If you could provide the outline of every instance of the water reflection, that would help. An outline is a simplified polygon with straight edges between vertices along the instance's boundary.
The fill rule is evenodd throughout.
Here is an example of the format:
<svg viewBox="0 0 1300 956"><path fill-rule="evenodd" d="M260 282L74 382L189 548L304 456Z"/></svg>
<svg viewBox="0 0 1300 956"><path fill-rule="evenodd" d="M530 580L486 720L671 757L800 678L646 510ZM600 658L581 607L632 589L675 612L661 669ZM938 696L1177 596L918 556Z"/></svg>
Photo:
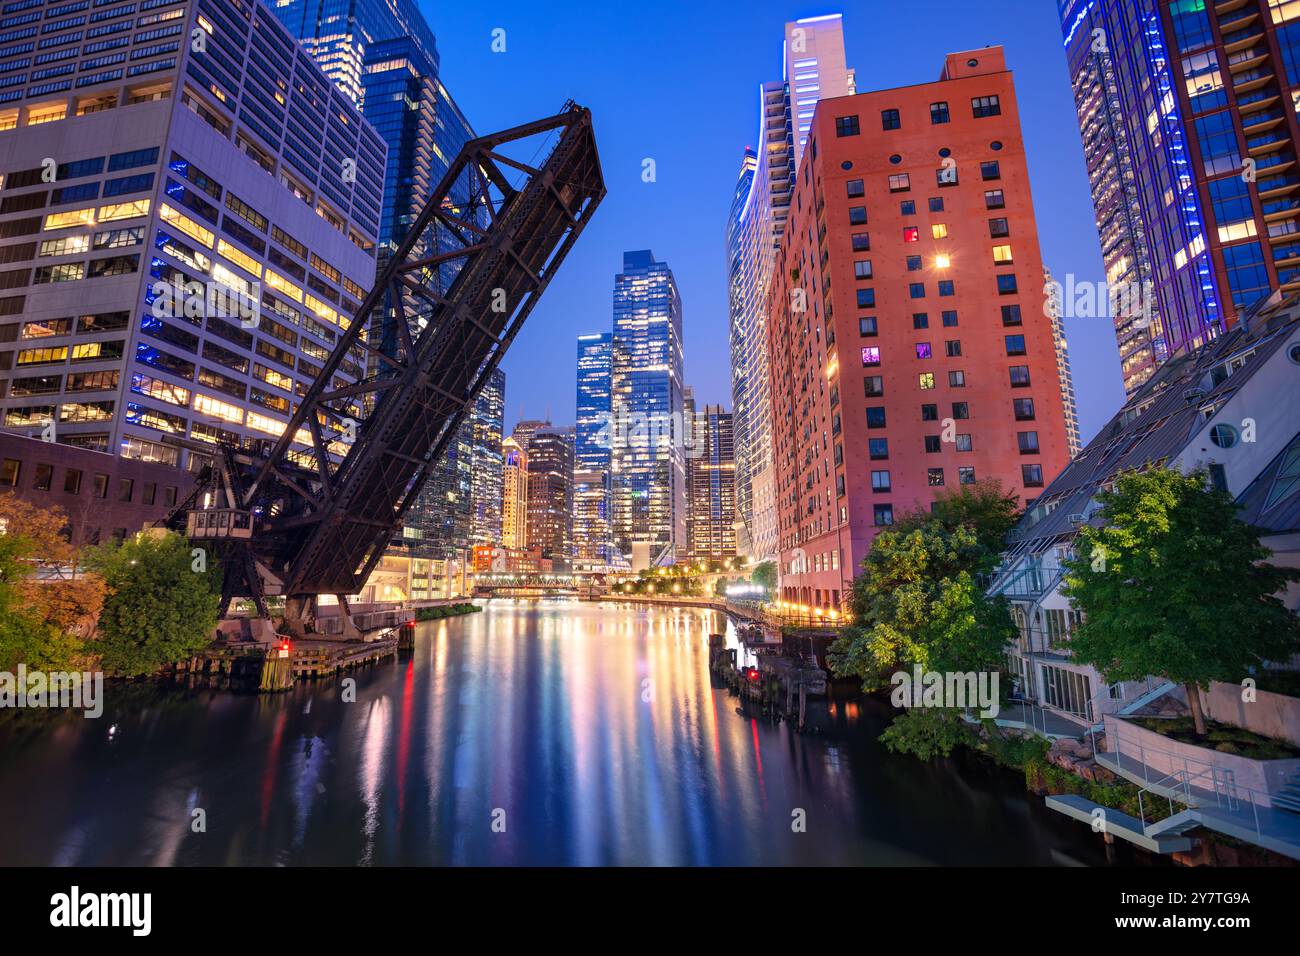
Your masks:
<svg viewBox="0 0 1300 956"><path fill-rule="evenodd" d="M1102 862L1102 850L1085 830L1053 817L1010 776L973 761L923 763L886 754L875 740L888 716L870 702L840 702L812 711L819 734L805 735L737 714L737 700L709 686L708 635L726 626L715 612L553 602L497 602L482 614L421 625L416 648L401 660L356 674L356 701L344 703L339 682L305 684L277 697L112 688L101 720L64 719L38 731L8 732L0 753L0 862L76 864L644 864L648 865L998 863ZM205 817L206 832L193 832L197 810ZM791 826L797 815L806 819L806 833Z"/></svg>

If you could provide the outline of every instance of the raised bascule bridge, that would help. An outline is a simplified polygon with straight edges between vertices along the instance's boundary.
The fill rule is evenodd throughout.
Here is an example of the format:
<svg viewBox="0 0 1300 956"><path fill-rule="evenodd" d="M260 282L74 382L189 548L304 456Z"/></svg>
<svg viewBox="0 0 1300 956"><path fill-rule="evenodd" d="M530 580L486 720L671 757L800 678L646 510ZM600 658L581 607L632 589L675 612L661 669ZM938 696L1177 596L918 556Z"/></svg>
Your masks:
<svg viewBox="0 0 1300 956"><path fill-rule="evenodd" d="M201 473L197 489L168 516L165 523L216 555L223 567L223 615L234 597L251 598L262 618L269 618L266 597L280 594L285 600L284 630L295 637L313 632L318 595L336 595L347 622L347 596L358 592L388 547L433 467L454 437L465 416L606 193L589 110L569 102L557 115L466 142L373 286L269 454L175 438L172 442L213 460ZM359 351L367 361L364 377L354 383L336 377L346 360Z"/></svg>

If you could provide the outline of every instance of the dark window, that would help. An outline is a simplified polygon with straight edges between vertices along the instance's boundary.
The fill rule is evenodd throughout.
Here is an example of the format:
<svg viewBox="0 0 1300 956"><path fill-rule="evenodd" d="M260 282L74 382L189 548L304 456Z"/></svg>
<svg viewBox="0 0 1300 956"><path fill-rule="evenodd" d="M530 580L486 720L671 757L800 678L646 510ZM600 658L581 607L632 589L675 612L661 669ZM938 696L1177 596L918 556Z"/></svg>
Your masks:
<svg viewBox="0 0 1300 956"><path fill-rule="evenodd" d="M859 119L857 115L837 117L835 120L836 132L837 137L854 136L859 135L860 131L859 123Z"/></svg>
<svg viewBox="0 0 1300 956"><path fill-rule="evenodd" d="M936 404L923 404L921 407L921 415L922 421L938 421L938 409Z"/></svg>
<svg viewBox="0 0 1300 956"><path fill-rule="evenodd" d="M869 317L860 317L859 322L860 336L867 337L877 336L878 332L877 317L871 316Z"/></svg>
<svg viewBox="0 0 1300 956"><path fill-rule="evenodd" d="M982 180L988 181L1000 179L1000 165L998 161L990 161L986 162L982 162L980 167Z"/></svg>
<svg viewBox="0 0 1300 956"><path fill-rule="evenodd" d="M938 283L938 292L941 297L952 297L955 293L955 286L953 280L940 280Z"/></svg>
<svg viewBox="0 0 1300 956"><path fill-rule="evenodd" d="M906 262L908 271L920 271L922 268L922 257L918 256L908 256Z"/></svg>
<svg viewBox="0 0 1300 956"><path fill-rule="evenodd" d="M868 407L866 410L868 427L873 429L886 427L886 409L883 407Z"/></svg>
<svg viewBox="0 0 1300 956"><path fill-rule="evenodd" d="M905 216L914 216L916 213L916 205L914 200L906 200L900 202L900 215Z"/></svg>
<svg viewBox="0 0 1300 956"><path fill-rule="evenodd" d="M946 310L942 312L942 323L944 327L956 327L958 324L958 313L954 310Z"/></svg>
<svg viewBox="0 0 1300 956"><path fill-rule="evenodd" d="M1002 322L1004 326L1020 326L1022 323L1021 308L1017 303L1010 305L1005 305L1001 306Z"/></svg>
<svg viewBox="0 0 1300 956"><path fill-rule="evenodd" d="M952 405L952 416L954 420L964 420L969 419L969 410L968 403L964 402L954 402Z"/></svg>
<svg viewBox="0 0 1300 956"><path fill-rule="evenodd" d="M67 469L65 473L64 492L68 494L79 495L82 479L82 472L77 469Z"/></svg>
<svg viewBox="0 0 1300 956"><path fill-rule="evenodd" d="M156 498L156 489L157 487L155 482L146 482L143 487L142 498L143 505L154 505Z"/></svg>
<svg viewBox="0 0 1300 956"><path fill-rule="evenodd" d="M928 314L923 312L922 313L913 313L913 321L914 329L920 330L928 327Z"/></svg>
<svg viewBox="0 0 1300 956"><path fill-rule="evenodd" d="M881 112L883 130L894 130L901 128L901 120L899 111L896 109L888 109Z"/></svg>
<svg viewBox="0 0 1300 956"><path fill-rule="evenodd" d="M846 186L848 198L858 198L864 196L864 181L861 179L847 181Z"/></svg>
<svg viewBox="0 0 1300 956"><path fill-rule="evenodd" d="M1023 484L1027 487L1042 487L1044 483L1043 479L1042 466L1038 464L1021 464Z"/></svg>
<svg viewBox="0 0 1300 956"><path fill-rule="evenodd" d="M1008 237L1010 233L1008 220L1005 218L995 218L989 220L990 234L991 238L1001 238Z"/></svg>
<svg viewBox="0 0 1300 956"><path fill-rule="evenodd" d="M884 392L883 387L883 376L869 376L864 379L864 390L866 397L878 397L883 396Z"/></svg>
<svg viewBox="0 0 1300 956"><path fill-rule="evenodd" d="M1016 420L1021 421L1030 421L1035 419L1034 403L1032 398L1026 398L1024 399L1013 399L1013 406Z"/></svg>
<svg viewBox="0 0 1300 956"><path fill-rule="evenodd" d="M1016 278L1015 274L997 275L997 286L999 295L1007 295L1016 294L1018 290Z"/></svg>
<svg viewBox="0 0 1300 956"><path fill-rule="evenodd" d="M888 459L889 455L888 448L888 440L884 438L873 438L869 440L869 455L872 460L883 460Z"/></svg>
<svg viewBox="0 0 1300 956"><path fill-rule="evenodd" d="M941 101L930 104L930 115L932 125L939 125L948 123L950 121L949 104L945 101Z"/></svg>
<svg viewBox="0 0 1300 956"><path fill-rule="evenodd" d="M943 212L944 210L944 201L942 197L933 197L928 200L928 207L930 212L934 213Z"/></svg>
<svg viewBox="0 0 1300 956"><path fill-rule="evenodd" d="M93 497L100 499L107 499L108 493L109 476L105 474L95 474L94 478L93 493Z"/></svg>
<svg viewBox="0 0 1300 956"><path fill-rule="evenodd" d="M134 483L133 479L127 478L119 478L118 499L119 502L130 503L133 497Z"/></svg>
<svg viewBox="0 0 1300 956"><path fill-rule="evenodd" d="M1000 115L1001 114L999 96L993 95L972 98L972 109L974 118L983 118Z"/></svg>
<svg viewBox="0 0 1300 956"><path fill-rule="evenodd" d="M1030 383L1030 377L1029 366L1013 366L1009 368L1010 383L1012 388L1029 387Z"/></svg>
<svg viewBox="0 0 1300 956"><path fill-rule="evenodd" d="M866 288L866 289L856 289L856 300L859 308L870 308L874 307L876 303L874 289Z"/></svg>
<svg viewBox="0 0 1300 956"><path fill-rule="evenodd" d="M33 484L34 490L43 491L49 491L52 485L53 470L53 466L48 464L37 464Z"/></svg>
<svg viewBox="0 0 1300 956"><path fill-rule="evenodd" d="M893 510L891 505L885 504L877 504L873 506L874 518L874 524L878 527L884 527L891 526L894 522Z"/></svg>
<svg viewBox="0 0 1300 956"><path fill-rule="evenodd" d="M1021 454L1038 454L1040 451L1037 432L1034 431L1017 432L1018 447Z"/></svg>
<svg viewBox="0 0 1300 956"><path fill-rule="evenodd" d="M1026 354L1025 339L1023 335L1005 335L1006 354L1009 356L1018 356Z"/></svg>
<svg viewBox="0 0 1300 956"><path fill-rule="evenodd" d="M925 451L928 453L939 453L941 450L941 437L936 435L934 436L924 436Z"/></svg>
<svg viewBox="0 0 1300 956"><path fill-rule="evenodd" d="M1005 207L1005 198L1002 190L999 189L995 190L990 190L985 192L986 209L1000 209Z"/></svg>
<svg viewBox="0 0 1300 956"><path fill-rule="evenodd" d="M849 208L849 220L851 225L865 225L867 222L867 213L865 207L861 206L857 206Z"/></svg>
<svg viewBox="0 0 1300 956"><path fill-rule="evenodd" d="M854 252L863 251L869 251L870 247L869 234L865 233L854 233L852 236L852 248Z"/></svg>
<svg viewBox="0 0 1300 956"><path fill-rule="evenodd" d="M17 487L21 470L21 463L18 459L4 458L0 463L0 487Z"/></svg>

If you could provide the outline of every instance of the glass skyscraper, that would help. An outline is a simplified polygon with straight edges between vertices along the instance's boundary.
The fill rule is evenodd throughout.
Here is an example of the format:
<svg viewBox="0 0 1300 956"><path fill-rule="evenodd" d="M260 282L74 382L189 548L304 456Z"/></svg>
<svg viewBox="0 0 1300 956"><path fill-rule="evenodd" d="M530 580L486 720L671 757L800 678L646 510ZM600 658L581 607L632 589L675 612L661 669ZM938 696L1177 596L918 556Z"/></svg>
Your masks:
<svg viewBox="0 0 1300 956"><path fill-rule="evenodd" d="M684 549L686 510L684 440L682 430L683 382L682 304L673 273L666 262L657 261L650 250L624 252L623 270L616 276L613 300L612 379L613 440L612 445L612 479L614 539L619 551L629 555L637 544L649 545L649 561L671 563L678 548Z"/></svg>
<svg viewBox="0 0 1300 956"><path fill-rule="evenodd" d="M409 36L436 73L438 64L435 36L420 12L416 0L273 0L267 4L313 57L327 76L357 105L361 106L365 53L378 41Z"/></svg>
<svg viewBox="0 0 1300 956"><path fill-rule="evenodd" d="M1093 0L1058 0L1066 54L1074 86L1109 283L1152 282L1156 302L1137 322L1123 311L1115 318L1127 391L1131 393L1170 355L1194 349L1233 325L1246 308L1274 289L1300 289L1300 176L1296 173L1300 74L1300 4L1289 0ZM1073 307L1067 287L1064 305L1068 317Z"/></svg>
<svg viewBox="0 0 1300 956"><path fill-rule="evenodd" d="M609 332L579 335L577 343L576 427L576 461L582 469L608 470L610 463L610 428L612 373L612 336Z"/></svg>

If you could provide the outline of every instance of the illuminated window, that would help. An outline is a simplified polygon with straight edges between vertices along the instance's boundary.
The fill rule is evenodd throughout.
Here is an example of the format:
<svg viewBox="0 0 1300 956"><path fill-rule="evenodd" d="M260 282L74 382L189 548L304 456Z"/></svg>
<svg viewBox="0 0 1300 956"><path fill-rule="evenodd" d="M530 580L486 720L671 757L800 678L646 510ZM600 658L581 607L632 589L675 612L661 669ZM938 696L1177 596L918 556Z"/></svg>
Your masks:
<svg viewBox="0 0 1300 956"><path fill-rule="evenodd" d="M867 367L878 366L880 363L880 347L863 347L861 350L862 367Z"/></svg>
<svg viewBox="0 0 1300 956"><path fill-rule="evenodd" d="M270 269L265 269L264 278L267 286L283 294L299 303L303 303L303 289Z"/></svg>
<svg viewBox="0 0 1300 956"><path fill-rule="evenodd" d="M95 211L93 207L77 210L65 211L48 215L45 219L43 229L47 231L63 228L93 225L95 221Z"/></svg>
<svg viewBox="0 0 1300 956"><path fill-rule="evenodd" d="M1012 247L1009 245L998 245L993 248L993 259L996 265L1004 265L1013 263Z"/></svg>
<svg viewBox="0 0 1300 956"><path fill-rule="evenodd" d="M217 251L222 255L254 276L260 278L262 274L262 264L254 258L221 238L218 242Z"/></svg>
<svg viewBox="0 0 1300 956"><path fill-rule="evenodd" d="M196 412L218 418L225 421L237 424L242 424L244 420L244 411L238 407L201 393L195 393L193 407Z"/></svg>
<svg viewBox="0 0 1300 956"><path fill-rule="evenodd" d="M308 294L303 301L305 306L317 316L326 320L337 326L341 324L339 313L334 309L325 303Z"/></svg>
<svg viewBox="0 0 1300 956"><path fill-rule="evenodd" d="M919 387L923 390L930 390L935 388L935 381L934 374L929 372L919 374Z"/></svg>
<svg viewBox="0 0 1300 956"><path fill-rule="evenodd" d="M210 248L214 245L215 235L212 231L186 216L164 202L159 209L160 218L188 236Z"/></svg>
<svg viewBox="0 0 1300 956"><path fill-rule="evenodd" d="M948 237L948 228L946 224L941 223L937 223L932 225L931 229L932 233L932 238L937 239L943 239Z"/></svg>
<svg viewBox="0 0 1300 956"><path fill-rule="evenodd" d="M250 410L247 414L247 426L252 429L266 433L277 437L283 434L287 425L283 422Z"/></svg>
<svg viewBox="0 0 1300 956"><path fill-rule="evenodd" d="M149 214L151 203L149 199L143 199L129 202L105 205L100 207L98 217L100 222L107 222L141 217Z"/></svg>
<svg viewBox="0 0 1300 956"><path fill-rule="evenodd" d="M61 363L68 358L68 347L62 347L26 349L18 352L16 361L17 365L36 365Z"/></svg>
<svg viewBox="0 0 1300 956"><path fill-rule="evenodd" d="M53 103L28 107L28 116L26 125L33 126L64 119L67 114L67 102Z"/></svg>
<svg viewBox="0 0 1300 956"><path fill-rule="evenodd" d="M903 231L903 239L905 243L910 243L919 241L919 231L918 227L905 227Z"/></svg>
<svg viewBox="0 0 1300 956"><path fill-rule="evenodd" d="M142 374L132 374L131 391L151 398L182 407L188 407L191 394L188 389Z"/></svg>
<svg viewBox="0 0 1300 956"><path fill-rule="evenodd" d="M938 254L935 259L935 267L941 269L946 269L950 267L951 263L950 255L945 254Z"/></svg>
<svg viewBox="0 0 1300 956"><path fill-rule="evenodd" d="M69 255L83 253L89 249L90 236L80 235L42 241L38 253L40 257Z"/></svg>

